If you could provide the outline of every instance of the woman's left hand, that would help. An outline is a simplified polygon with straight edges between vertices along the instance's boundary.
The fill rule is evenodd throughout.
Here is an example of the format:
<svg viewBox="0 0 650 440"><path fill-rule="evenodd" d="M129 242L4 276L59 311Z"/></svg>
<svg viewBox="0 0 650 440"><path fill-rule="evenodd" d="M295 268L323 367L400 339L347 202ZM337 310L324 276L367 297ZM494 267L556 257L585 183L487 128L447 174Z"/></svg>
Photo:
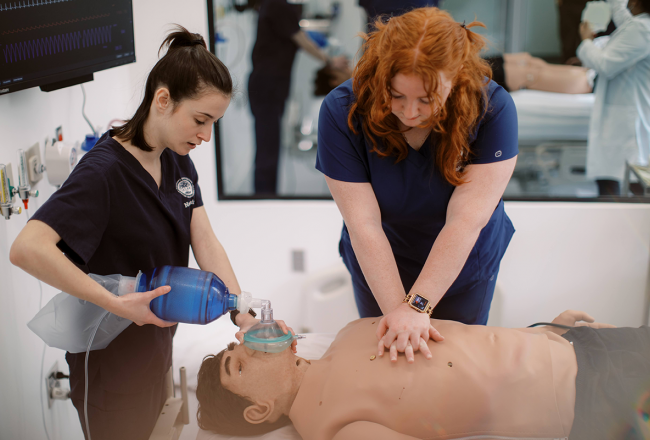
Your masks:
<svg viewBox="0 0 650 440"><path fill-rule="evenodd" d="M240 323L240 329L235 335L236 339L242 344L244 340L244 334L261 320L255 318L251 315L247 313L240 313L237 318ZM275 320L286 335L290 331L295 336L295 331L291 328L287 326L283 320ZM298 340L294 339L291 345L292 352L295 354L297 351L297 341Z"/></svg>
<svg viewBox="0 0 650 440"><path fill-rule="evenodd" d="M429 338L437 342L443 341L444 337L431 325L430 317L426 314L417 312L406 304L401 305L383 317L380 321L377 330L377 338L379 339L378 350L378 355L383 356L385 349L389 348L391 361L396 362L399 351L405 353L408 363L414 363L414 352L421 350L427 359L431 359L432 356L427 344Z"/></svg>
<svg viewBox="0 0 650 440"><path fill-rule="evenodd" d="M580 35L582 40L593 40L594 36L593 30L590 23L587 21L583 22L581 22L579 30Z"/></svg>

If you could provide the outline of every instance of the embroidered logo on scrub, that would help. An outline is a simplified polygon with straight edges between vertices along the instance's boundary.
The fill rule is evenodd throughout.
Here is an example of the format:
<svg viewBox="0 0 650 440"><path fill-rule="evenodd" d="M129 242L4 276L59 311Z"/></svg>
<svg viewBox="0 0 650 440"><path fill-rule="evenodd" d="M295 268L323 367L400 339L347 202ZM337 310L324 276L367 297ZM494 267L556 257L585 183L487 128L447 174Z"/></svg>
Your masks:
<svg viewBox="0 0 650 440"><path fill-rule="evenodd" d="M185 177L183 177L177 181L176 186L177 191L186 198L190 198L194 197L195 192L193 184L191 180Z"/></svg>
<svg viewBox="0 0 650 440"><path fill-rule="evenodd" d="M499 150L495 153L495 157L497 157L497 158L502 156L502 152L503 151Z"/></svg>

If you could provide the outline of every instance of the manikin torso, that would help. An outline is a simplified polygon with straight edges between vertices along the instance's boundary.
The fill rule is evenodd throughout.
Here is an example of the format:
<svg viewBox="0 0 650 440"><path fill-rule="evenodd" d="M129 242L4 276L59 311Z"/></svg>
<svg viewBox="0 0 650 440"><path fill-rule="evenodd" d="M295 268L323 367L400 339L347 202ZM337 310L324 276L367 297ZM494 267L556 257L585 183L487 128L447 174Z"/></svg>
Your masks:
<svg viewBox="0 0 650 440"><path fill-rule="evenodd" d="M557 439L568 438L573 420L577 366L573 347L563 338L553 333L479 326L467 326L456 322L432 320L432 324L446 338L442 343L428 342L434 358L427 360L417 351L414 364L409 364L401 354L397 363L391 363L388 353L371 361L377 350L376 330L379 318L367 318L352 322L342 330L323 357L311 362L289 415L304 440L331 439L345 426L359 420L380 424L400 433L423 439L490 438L536 438Z"/></svg>

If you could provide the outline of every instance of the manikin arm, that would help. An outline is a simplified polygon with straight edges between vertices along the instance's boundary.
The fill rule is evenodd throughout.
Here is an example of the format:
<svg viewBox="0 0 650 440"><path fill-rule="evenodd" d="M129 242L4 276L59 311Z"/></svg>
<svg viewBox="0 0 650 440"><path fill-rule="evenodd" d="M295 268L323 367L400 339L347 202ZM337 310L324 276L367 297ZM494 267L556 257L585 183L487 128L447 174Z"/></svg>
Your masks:
<svg viewBox="0 0 650 440"><path fill-rule="evenodd" d="M333 438L333 440L372 440L376 439L389 440L417 440L416 438L408 435L402 434L384 426L379 424L367 421L358 421L347 425L338 432Z"/></svg>
<svg viewBox="0 0 650 440"><path fill-rule="evenodd" d="M601 328L615 328L615 325L595 322L594 318L585 312L572 310L567 310L554 319L551 323L571 327L576 327L585 326L598 329ZM541 333L552 332L562 336L564 334L569 330L558 327L548 326L539 326L541 327L525 328L516 329L527 333Z"/></svg>

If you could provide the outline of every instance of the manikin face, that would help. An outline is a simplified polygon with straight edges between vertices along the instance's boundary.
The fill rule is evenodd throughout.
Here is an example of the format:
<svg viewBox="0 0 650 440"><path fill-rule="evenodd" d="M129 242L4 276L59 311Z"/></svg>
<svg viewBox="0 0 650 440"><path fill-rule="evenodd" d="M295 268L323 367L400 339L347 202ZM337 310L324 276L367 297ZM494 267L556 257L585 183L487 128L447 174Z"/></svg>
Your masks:
<svg viewBox="0 0 650 440"><path fill-rule="evenodd" d="M391 93L392 97L391 104L392 112L406 127L415 127L422 124L430 117L432 112L429 99L423 80L418 75L398 73L391 79ZM452 85L452 80L445 72L439 72L439 88L438 95L440 96L441 104L444 105L451 91ZM439 109L436 107L434 111L437 113Z"/></svg>
<svg viewBox="0 0 650 440"><path fill-rule="evenodd" d="M221 367L221 382L224 387L234 393L248 398L257 404L276 403L295 395L299 387L304 373L309 366L309 362L295 355L288 349L278 353L267 353L253 350L240 343L240 345L230 345L224 354Z"/></svg>
<svg viewBox="0 0 650 440"><path fill-rule="evenodd" d="M230 98L217 91L211 91L203 93L196 99L185 99L174 106L169 97L169 92L164 88L157 91L152 104L156 109L160 120L157 128L158 134L154 133L157 138L157 144L170 149L180 155L184 156L203 142L207 142L211 139L212 124L223 116L230 102Z"/></svg>

